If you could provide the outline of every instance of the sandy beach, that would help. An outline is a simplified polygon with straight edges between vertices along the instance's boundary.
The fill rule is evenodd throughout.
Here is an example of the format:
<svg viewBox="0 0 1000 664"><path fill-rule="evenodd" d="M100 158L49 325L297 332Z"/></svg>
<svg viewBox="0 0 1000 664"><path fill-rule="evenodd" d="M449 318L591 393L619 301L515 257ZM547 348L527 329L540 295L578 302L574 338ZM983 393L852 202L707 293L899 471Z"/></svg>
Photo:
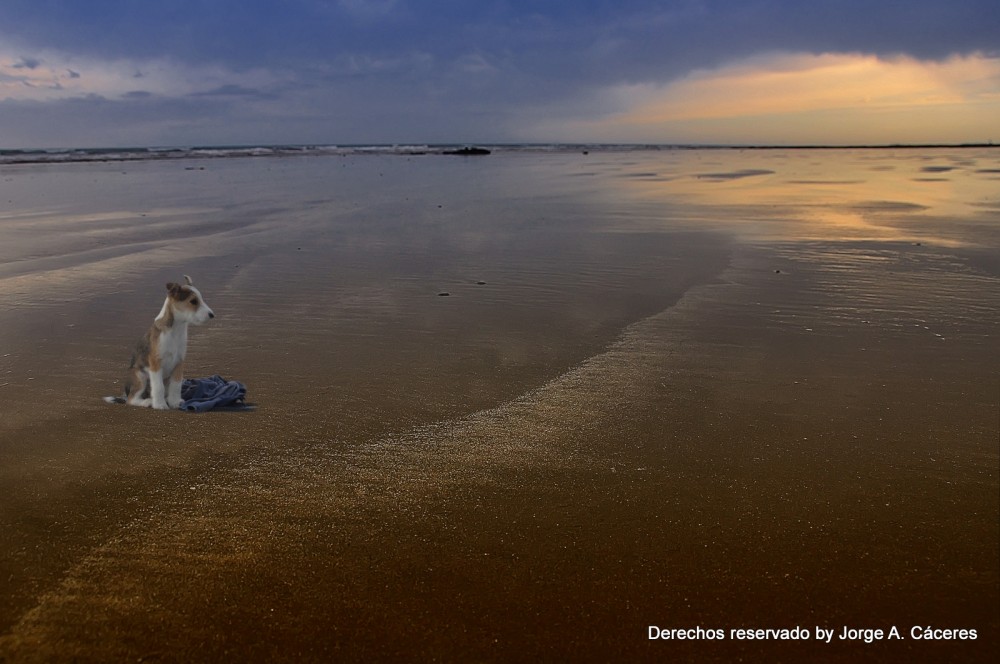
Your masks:
<svg viewBox="0 0 1000 664"><path fill-rule="evenodd" d="M0 174L0 661L886 661L993 661L1000 643L1000 149L721 150L498 152L485 157L374 154L169 161L3 165ZM218 317L191 332L187 374L242 380L256 412L193 414L105 405L100 397L119 392L131 348L159 310L166 283L190 274ZM724 639L650 639L650 628L724 630ZM737 638L733 629L808 629L807 640ZM902 638L839 639L844 628L898 630ZM975 638L918 638L924 629L975 631ZM818 626L836 632L829 644L814 637Z"/></svg>

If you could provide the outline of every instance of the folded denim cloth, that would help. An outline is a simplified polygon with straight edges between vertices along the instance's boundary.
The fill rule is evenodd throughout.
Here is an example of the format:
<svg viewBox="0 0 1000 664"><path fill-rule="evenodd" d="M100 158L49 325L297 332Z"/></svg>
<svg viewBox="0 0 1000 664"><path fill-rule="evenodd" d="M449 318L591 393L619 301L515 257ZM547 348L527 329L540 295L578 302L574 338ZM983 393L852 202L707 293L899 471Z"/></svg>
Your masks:
<svg viewBox="0 0 1000 664"><path fill-rule="evenodd" d="M247 405L244 400L247 391L245 385L237 381L228 381L217 374L211 377L188 379L183 380L181 391L182 402L178 409L194 412L204 412L214 409L239 410L251 410L252 406Z"/></svg>

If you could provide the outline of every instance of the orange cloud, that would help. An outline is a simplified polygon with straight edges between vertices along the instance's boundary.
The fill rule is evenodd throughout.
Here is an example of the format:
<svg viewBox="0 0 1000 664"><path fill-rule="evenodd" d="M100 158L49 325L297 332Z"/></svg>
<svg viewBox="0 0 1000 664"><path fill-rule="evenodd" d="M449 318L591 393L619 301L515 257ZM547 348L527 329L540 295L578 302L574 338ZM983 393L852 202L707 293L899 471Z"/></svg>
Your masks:
<svg viewBox="0 0 1000 664"><path fill-rule="evenodd" d="M987 140L1000 134L1000 59L981 55L957 56L938 62L925 62L906 57L887 59L857 54L788 54L754 58L714 70L700 71L667 85L636 84L619 86L605 92L622 111L599 120L571 123L566 131L589 135L599 140L681 141L685 140L726 142L783 141L847 142L876 140L888 130L892 141L918 141Z"/></svg>

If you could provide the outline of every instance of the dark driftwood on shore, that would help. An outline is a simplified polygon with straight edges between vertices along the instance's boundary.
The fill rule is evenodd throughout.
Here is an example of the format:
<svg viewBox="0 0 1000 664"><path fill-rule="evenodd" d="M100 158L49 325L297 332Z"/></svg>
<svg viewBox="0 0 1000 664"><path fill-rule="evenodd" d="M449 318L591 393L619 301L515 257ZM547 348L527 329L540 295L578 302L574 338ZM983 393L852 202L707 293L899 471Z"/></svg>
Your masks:
<svg viewBox="0 0 1000 664"><path fill-rule="evenodd" d="M491 154L491 150L478 147L462 147L464 148L453 150L446 150L441 154L452 155L463 155L467 156L474 155L487 155Z"/></svg>

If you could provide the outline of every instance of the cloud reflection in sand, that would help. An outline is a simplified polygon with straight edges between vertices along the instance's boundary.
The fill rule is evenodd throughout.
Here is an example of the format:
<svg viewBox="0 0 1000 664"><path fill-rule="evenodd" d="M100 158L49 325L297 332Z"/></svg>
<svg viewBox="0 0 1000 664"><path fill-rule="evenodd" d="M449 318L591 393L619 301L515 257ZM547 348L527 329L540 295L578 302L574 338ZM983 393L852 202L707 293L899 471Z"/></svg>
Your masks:
<svg viewBox="0 0 1000 664"><path fill-rule="evenodd" d="M983 209L998 202L997 178L990 174L1000 155L989 148L974 152L887 150L762 150L672 153L657 164L642 162L634 167L652 176L614 180L626 195L669 206L669 215L690 216L699 224L725 227L747 240L867 240L928 243L943 246L994 245L1000 224ZM920 177L933 172L934 178Z"/></svg>

